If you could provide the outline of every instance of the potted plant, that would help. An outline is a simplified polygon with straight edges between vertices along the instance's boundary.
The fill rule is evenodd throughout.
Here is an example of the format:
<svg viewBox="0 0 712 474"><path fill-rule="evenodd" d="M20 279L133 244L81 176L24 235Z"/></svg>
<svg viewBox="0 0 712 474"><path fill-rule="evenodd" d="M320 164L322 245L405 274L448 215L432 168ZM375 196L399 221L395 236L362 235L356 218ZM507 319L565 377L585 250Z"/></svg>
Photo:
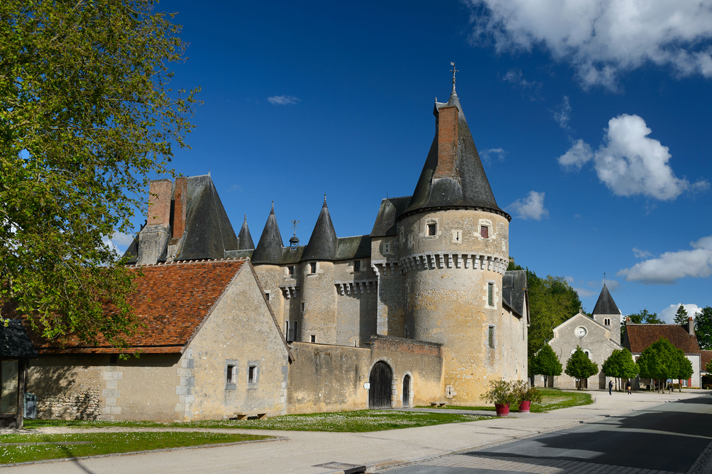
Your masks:
<svg viewBox="0 0 712 474"><path fill-rule="evenodd" d="M490 381L490 389L482 395L482 399L488 402L495 404L495 407L497 416L506 417L509 413L510 404L515 402L517 400L516 395L512 390L512 385L508 382L502 380L498 381Z"/></svg>
<svg viewBox="0 0 712 474"><path fill-rule="evenodd" d="M514 392L519 403L519 413L530 413L530 406L532 402L537 403L541 403L542 399L542 395L540 391L534 387L529 387L527 381L520 381L516 382L513 382L513 386L512 391Z"/></svg>

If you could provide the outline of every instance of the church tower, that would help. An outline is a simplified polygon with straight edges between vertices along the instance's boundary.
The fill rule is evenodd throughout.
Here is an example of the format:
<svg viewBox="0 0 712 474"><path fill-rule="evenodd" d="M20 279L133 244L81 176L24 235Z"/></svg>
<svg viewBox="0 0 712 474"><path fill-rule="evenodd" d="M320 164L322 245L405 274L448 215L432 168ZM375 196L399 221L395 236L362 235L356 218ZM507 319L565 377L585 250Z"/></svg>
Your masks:
<svg viewBox="0 0 712 474"><path fill-rule="evenodd" d="M622 314L613 299L605 283L604 284L592 314L595 321L611 330L611 339L620 345L621 343L621 324Z"/></svg>
<svg viewBox="0 0 712 474"><path fill-rule="evenodd" d="M513 380L526 378L526 318L507 316L502 297L502 280L508 265L508 241L510 216L498 207L481 162L455 89L455 70L453 66L453 87L448 103L435 102L436 131L428 156L408 207L398 218L398 249L399 264L404 274L406 337L444 344L444 386L447 397L454 394L452 404L478 403L480 394L486 390L490 380Z"/></svg>

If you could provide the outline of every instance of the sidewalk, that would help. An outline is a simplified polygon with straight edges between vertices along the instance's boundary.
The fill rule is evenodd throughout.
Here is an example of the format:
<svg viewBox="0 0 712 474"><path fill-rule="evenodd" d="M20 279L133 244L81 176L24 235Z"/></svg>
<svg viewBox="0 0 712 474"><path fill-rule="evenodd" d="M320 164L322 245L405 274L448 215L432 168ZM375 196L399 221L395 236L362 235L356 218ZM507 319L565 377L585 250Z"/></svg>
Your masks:
<svg viewBox="0 0 712 474"><path fill-rule="evenodd" d="M197 449L186 449L122 456L111 456L73 461L46 463L13 467L13 473L30 474L51 472L58 474L105 474L180 473L206 471L213 473L305 473L324 474L342 471L314 466L326 463L335 462L369 466L369 471L396 465L484 447L563 428L576 424L595 421L604 417L621 415L668 402L708 395L707 391L693 391L669 394L659 394L644 392L632 394L616 393L609 396L607 391L590 391L597 401L593 405L563 409L541 414L514 414L509 417L474 422L365 433L340 433L244 430L238 431L286 437L286 440L264 443ZM44 432L79 432L72 429L44 428ZM135 429L111 428L106 431L139 431Z"/></svg>

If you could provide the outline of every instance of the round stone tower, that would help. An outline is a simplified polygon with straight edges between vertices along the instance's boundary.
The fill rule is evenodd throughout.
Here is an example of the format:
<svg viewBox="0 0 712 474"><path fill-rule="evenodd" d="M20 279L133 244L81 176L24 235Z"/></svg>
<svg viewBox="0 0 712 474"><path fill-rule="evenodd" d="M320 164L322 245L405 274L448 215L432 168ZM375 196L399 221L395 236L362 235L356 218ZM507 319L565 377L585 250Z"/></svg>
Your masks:
<svg viewBox="0 0 712 474"><path fill-rule="evenodd" d="M518 374L519 369L513 370L512 352L521 353L521 340L526 345L526 321L512 317L503 307L502 280L508 265L508 241L510 216L497 206L457 96L453 81L453 90L448 103L435 103L436 134L424 167L409 206L398 219L398 251L399 265L404 275L407 337L444 344L443 396L455 404L476 403L490 380L525 378L527 373Z"/></svg>

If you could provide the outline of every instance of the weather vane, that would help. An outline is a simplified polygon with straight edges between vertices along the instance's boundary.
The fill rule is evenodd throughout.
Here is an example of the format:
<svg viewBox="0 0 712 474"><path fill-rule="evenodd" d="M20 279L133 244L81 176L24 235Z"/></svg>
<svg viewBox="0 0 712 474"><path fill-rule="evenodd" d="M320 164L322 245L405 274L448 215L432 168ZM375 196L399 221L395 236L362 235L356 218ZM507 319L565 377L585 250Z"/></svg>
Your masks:
<svg viewBox="0 0 712 474"><path fill-rule="evenodd" d="M455 89L456 77L456 72L458 72L460 71L455 68L455 62L452 62L451 60L451 66L454 68L450 71L453 73L452 84L452 95L456 95Z"/></svg>
<svg viewBox="0 0 712 474"><path fill-rule="evenodd" d="M293 236L296 236L297 224L301 221L295 220L291 220L293 227Z"/></svg>

